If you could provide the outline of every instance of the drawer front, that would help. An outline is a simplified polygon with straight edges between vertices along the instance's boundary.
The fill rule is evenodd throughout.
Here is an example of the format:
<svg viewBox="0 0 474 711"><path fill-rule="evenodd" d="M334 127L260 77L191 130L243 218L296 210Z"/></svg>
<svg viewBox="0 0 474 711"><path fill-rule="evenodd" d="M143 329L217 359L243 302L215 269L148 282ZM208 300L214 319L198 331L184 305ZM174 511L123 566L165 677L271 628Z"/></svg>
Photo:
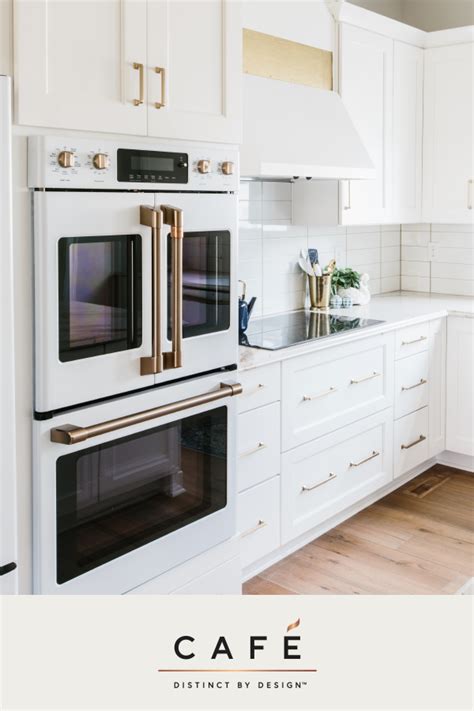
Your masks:
<svg viewBox="0 0 474 711"><path fill-rule="evenodd" d="M243 413L238 416L238 448L237 470L238 492L242 491L280 473L280 403L276 402L270 405Z"/></svg>
<svg viewBox="0 0 474 711"><path fill-rule="evenodd" d="M283 364L282 415L282 450L286 451L390 406L393 401L393 333L383 337L303 356Z"/></svg>
<svg viewBox="0 0 474 711"><path fill-rule="evenodd" d="M280 544L280 477L278 476L266 482L258 485L238 495L238 530L240 534L241 554L241 563L244 568L278 548Z"/></svg>
<svg viewBox="0 0 474 711"><path fill-rule="evenodd" d="M395 342L395 355L396 359L404 358L427 350L429 346L429 321L402 329L396 331Z"/></svg>
<svg viewBox="0 0 474 711"><path fill-rule="evenodd" d="M239 372L239 380L243 387L243 392L237 399L237 404L238 412L244 412L280 400L280 363L275 363L247 371Z"/></svg>
<svg viewBox="0 0 474 711"><path fill-rule="evenodd" d="M395 476L400 476L423 462L429 459L429 420L428 407L408 415L396 421L394 427L394 466Z"/></svg>
<svg viewBox="0 0 474 711"><path fill-rule="evenodd" d="M400 418L423 407L428 405L429 397L429 374L430 364L429 351L425 351L416 355L397 361L395 368L395 418Z"/></svg>
<svg viewBox="0 0 474 711"><path fill-rule="evenodd" d="M390 408L385 411L284 454L282 458L282 538L282 543L286 543L321 523L388 483L392 480L392 424L393 412Z"/></svg>
<svg viewBox="0 0 474 711"><path fill-rule="evenodd" d="M193 595L213 595L232 594L237 595L241 594L242 589L241 582L241 566L239 557L226 562L183 586L173 591L174 594Z"/></svg>

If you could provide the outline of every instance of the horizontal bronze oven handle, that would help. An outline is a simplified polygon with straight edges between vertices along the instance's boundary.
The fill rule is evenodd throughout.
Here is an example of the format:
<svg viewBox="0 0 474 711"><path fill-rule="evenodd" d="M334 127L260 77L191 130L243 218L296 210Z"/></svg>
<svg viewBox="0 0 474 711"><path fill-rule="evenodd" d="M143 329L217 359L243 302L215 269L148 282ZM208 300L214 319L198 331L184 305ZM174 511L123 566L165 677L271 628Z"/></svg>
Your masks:
<svg viewBox="0 0 474 711"><path fill-rule="evenodd" d="M423 435L420 435L418 439L408 444L409 445L402 444L401 447L402 450L406 450L411 448L416 445L421 443L427 439L427 437Z"/></svg>
<svg viewBox="0 0 474 711"><path fill-rule="evenodd" d="M68 424L51 429L50 438L52 442L68 445L76 444L95 437L165 416L173 414L198 406L209 403L228 397L239 395L242 391L242 385L238 383L229 384L220 383L219 389L211 392L195 396L130 415L107 421L86 427L82 427Z"/></svg>

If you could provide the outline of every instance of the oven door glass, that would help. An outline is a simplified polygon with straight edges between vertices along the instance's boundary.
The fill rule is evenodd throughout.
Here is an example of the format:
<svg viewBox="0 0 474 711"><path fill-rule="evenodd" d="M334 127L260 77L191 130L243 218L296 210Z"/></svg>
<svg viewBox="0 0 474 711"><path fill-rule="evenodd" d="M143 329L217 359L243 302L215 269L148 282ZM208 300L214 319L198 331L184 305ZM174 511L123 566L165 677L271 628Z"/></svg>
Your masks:
<svg viewBox="0 0 474 711"><path fill-rule="evenodd" d="M184 232L183 247L183 338L213 333L229 329L230 323L230 242L231 236L229 231ZM168 235L167 245L168 263L168 338L171 339L172 328L171 297L171 236Z"/></svg>
<svg viewBox="0 0 474 711"><path fill-rule="evenodd" d="M141 341L141 235L116 236L64 238L60 239L58 245L59 289L59 360L65 362L140 347Z"/></svg>
<svg viewBox="0 0 474 711"><path fill-rule="evenodd" d="M227 407L224 406L148 430L60 457L56 466L57 550L57 582L61 584L133 550L224 508L227 502Z"/></svg>

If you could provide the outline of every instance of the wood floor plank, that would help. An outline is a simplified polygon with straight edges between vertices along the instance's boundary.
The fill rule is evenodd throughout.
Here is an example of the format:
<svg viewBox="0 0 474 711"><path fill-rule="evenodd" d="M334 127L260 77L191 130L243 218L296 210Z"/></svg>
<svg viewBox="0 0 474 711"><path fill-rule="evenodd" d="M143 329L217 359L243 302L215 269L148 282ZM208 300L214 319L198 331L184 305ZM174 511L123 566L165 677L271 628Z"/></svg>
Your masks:
<svg viewBox="0 0 474 711"><path fill-rule="evenodd" d="M456 593L474 573L474 476L443 465L435 465L431 470L414 479L410 486L422 481L433 474L450 476L449 480L422 498L407 495L404 491L408 485L404 485L384 498L260 574L245 584L244 594L441 594Z"/></svg>

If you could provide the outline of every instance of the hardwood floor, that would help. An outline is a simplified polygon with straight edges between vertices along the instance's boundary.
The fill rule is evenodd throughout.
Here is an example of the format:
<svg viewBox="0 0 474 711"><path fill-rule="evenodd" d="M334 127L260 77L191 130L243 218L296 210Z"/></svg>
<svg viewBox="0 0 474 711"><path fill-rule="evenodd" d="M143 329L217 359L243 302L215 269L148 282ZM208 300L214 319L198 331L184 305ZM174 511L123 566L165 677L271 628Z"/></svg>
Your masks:
<svg viewBox="0 0 474 711"><path fill-rule="evenodd" d="M474 475L439 465L426 472L340 525L261 573L244 584L244 594L278 595L289 594L444 594L457 592L474 574Z"/></svg>

